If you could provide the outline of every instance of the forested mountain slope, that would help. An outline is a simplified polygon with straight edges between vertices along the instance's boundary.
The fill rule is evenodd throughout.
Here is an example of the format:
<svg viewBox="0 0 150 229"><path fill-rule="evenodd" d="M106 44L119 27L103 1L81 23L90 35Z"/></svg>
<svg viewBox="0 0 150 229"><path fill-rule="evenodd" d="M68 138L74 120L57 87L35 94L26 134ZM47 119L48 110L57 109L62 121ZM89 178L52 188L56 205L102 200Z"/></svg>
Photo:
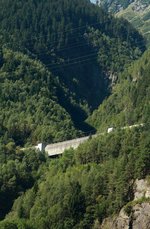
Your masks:
<svg viewBox="0 0 150 229"><path fill-rule="evenodd" d="M115 0L99 0L99 5L100 5L110 12L116 13L125 9L129 6L132 5L132 4L137 6L137 10L141 10L148 6L150 2L148 1L150 0L119 0L121 1Z"/></svg>
<svg viewBox="0 0 150 229"><path fill-rule="evenodd" d="M98 4L104 8L106 10L110 12L116 13L117 12L128 7L130 3L131 3L135 0L119 0L121 1L115 0L98 0Z"/></svg>
<svg viewBox="0 0 150 229"><path fill-rule="evenodd" d="M21 227L27 229L34 229L38 228L43 229L54 229L58 228L63 229L86 229L99 228L102 221L108 216L111 223L115 214L119 213L120 209L127 204L126 210L129 215L134 205L133 198L134 184L136 179L149 179L150 169L149 170L150 156L150 142L149 133L150 129L148 125L142 128L122 130L99 136L90 140L82 145L75 151L71 149L65 152L61 158L50 160L47 159L47 163L42 163L39 167L39 164L32 163L31 155L35 157L33 153L27 154L23 161L23 165L26 169L22 182L24 184L28 169L32 172L30 178L33 179L32 187L17 198L10 212L0 224L0 228L17 228ZM11 187L19 188L14 181L17 177L19 171L22 177L22 170L17 170L23 168L19 165L21 162L21 155L13 155L19 159L8 165L11 169L8 170L7 175L8 179L4 186L3 197L6 197L7 192ZM149 199L144 199L140 198L135 204L149 203ZM12 180L12 170L16 171ZM6 169L1 172L2 178ZM4 177L0 182L5 182ZM37 173L35 173L35 168L37 168ZM32 164L36 167L31 167ZM29 165L25 163L28 161ZM149 229L147 226L145 229ZM35 181L35 176L37 174Z"/></svg>
<svg viewBox="0 0 150 229"><path fill-rule="evenodd" d="M116 1L118 0L111 1L103 0L99 2L101 3L101 5L107 10L117 15L117 17L122 17L128 20L134 27L140 31L146 39L149 47L150 43L150 0L130 0Z"/></svg>
<svg viewBox="0 0 150 229"><path fill-rule="evenodd" d="M31 150L24 152L19 148L36 145L39 141L46 142L52 142L61 141L66 139L75 138L79 133L75 128L70 116L63 107L60 107L57 96L56 89L60 88L59 80L53 77L52 73L39 61L34 60L19 52L14 52L7 49L1 49L0 56L0 118L0 219L5 216L5 214L9 212L14 200L23 192L27 189L32 187L39 177L37 170L45 161L45 155Z"/></svg>
<svg viewBox="0 0 150 229"><path fill-rule="evenodd" d="M148 1L144 4L143 2L143 4L139 2L138 3L134 2L134 3L129 5L129 7L124 10L119 12L117 15L117 17L122 17L126 19L132 24L133 24L135 28L139 30L142 35L146 38L148 46L150 45L150 1Z"/></svg>
<svg viewBox="0 0 150 229"><path fill-rule="evenodd" d="M98 228L105 217L116 214L128 201L133 200L133 183L136 178L145 178L150 172L149 165L150 161L149 122L149 76L150 68L149 61L150 53L146 52L143 57L129 68L125 70L133 61L141 56L145 48L145 42L142 36L125 20L115 18L105 13L102 9L86 0L6 0L0 0L0 39L1 43L0 60L0 195L0 228L5 229L85 229ZM76 150L70 149L60 158L49 159L44 153L36 152L29 147L25 152L21 147L41 141L53 142L75 137L80 134L81 125L89 112L99 105L110 92L110 80L113 84L112 94L88 120L100 131L112 125L117 127L137 123L144 123L143 127L132 129L117 130L109 134L100 135L96 138L91 139ZM115 87L116 79L119 79Z"/></svg>
<svg viewBox="0 0 150 229"><path fill-rule="evenodd" d="M150 65L149 61L150 53L148 50L144 55L120 76L120 81L114 88L113 94L108 98L91 119L98 129L111 124L118 126L128 125L136 122L144 123L144 126L132 129L128 128L124 129L116 128L112 133L100 135L84 143L76 150L71 149L65 152L61 158L54 159L50 160L43 155L29 151L25 153L16 149L10 144L0 149L4 156L1 159L0 168L0 175L1 193L0 198L1 204L1 219L6 218L0 222L0 228L15 228L34 229L38 228L43 229L56 229L54 228L67 229L85 229L100 228L100 225L106 217L109 217L109 222L113 224L114 216L119 213L120 209L124 206L129 217L132 212L132 208L137 204L141 206L145 203L150 204L149 198L140 198L134 203L134 186L136 178L149 181L150 167L150 138L149 134L150 128L149 79ZM131 219L130 226L133 223ZM12 194L9 195L10 189Z"/></svg>
<svg viewBox="0 0 150 229"><path fill-rule="evenodd" d="M103 128L110 127L114 127L125 126L134 124L139 123L145 123L146 126L149 122L150 106L150 100L149 102L150 94L150 61L149 63L150 55L150 51L146 51L142 57L137 61L129 68L124 71L121 75L119 81L114 88L111 96L103 102L103 103L93 114L89 119L89 122L101 131Z"/></svg>
<svg viewBox="0 0 150 229"><path fill-rule="evenodd" d="M53 79L52 73L47 70L40 62L32 60L28 56L5 49L1 52L0 85L0 111L1 109L0 118L0 141L6 144L11 141L18 145L22 146L27 143L34 145L39 141L44 141L49 142L58 141L76 136L76 132L70 116L59 104L56 94L56 88L59 84L56 79Z"/></svg>
<svg viewBox="0 0 150 229"><path fill-rule="evenodd" d="M134 28L128 23L121 19L116 19L103 11L103 10L86 0L46 0L38 1L30 0L26 1L20 0L8 0L4 1L0 0L0 16L1 20L0 29L1 35L0 40L4 47L23 52L34 58L40 59L53 73L59 77L59 80L65 89L65 93L58 91L59 101L75 119L75 113L81 109L87 114L90 108L96 108L109 92L108 87L108 78L113 73L122 70L126 64L139 57L145 48L144 42L142 38Z"/></svg>

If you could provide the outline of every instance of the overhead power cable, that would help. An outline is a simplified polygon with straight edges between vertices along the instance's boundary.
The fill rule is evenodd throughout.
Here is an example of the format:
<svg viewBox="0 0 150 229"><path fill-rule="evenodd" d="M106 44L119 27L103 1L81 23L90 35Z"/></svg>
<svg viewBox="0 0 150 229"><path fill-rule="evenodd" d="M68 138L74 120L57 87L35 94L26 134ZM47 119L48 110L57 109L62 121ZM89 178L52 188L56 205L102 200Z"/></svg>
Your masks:
<svg viewBox="0 0 150 229"><path fill-rule="evenodd" d="M95 52L91 52L90 54L82 56L75 58L70 59L69 58L68 63L61 63L47 64L45 66L50 68L50 70L54 70L52 69L56 67L69 66L70 64L72 64L70 65L79 63L83 60L84 61L83 57L84 58L85 58L95 55L97 56L98 55L98 51L93 51ZM72 62L74 63L71 63Z"/></svg>
<svg viewBox="0 0 150 229"><path fill-rule="evenodd" d="M96 58L98 57L96 55L90 58L85 59L80 61L76 61L72 63L61 65L58 66L49 70L53 71L54 69L54 71L60 68L64 68L62 67L66 68L64 67L70 67L70 66L83 63L84 62L88 62L95 59ZM82 64L82 65L83 65L84 64Z"/></svg>
<svg viewBox="0 0 150 229"><path fill-rule="evenodd" d="M81 29L82 27L82 29L87 27L88 26L92 26L101 24L101 22L95 22L97 23L85 24L87 25L77 27L73 29L67 29L56 31L58 32L54 34L56 35L60 35L58 34L68 32L73 32L73 30L75 34L76 35L72 36L72 38L77 37L77 35L76 30ZM35 40L39 40L37 39L47 37L50 35L40 35L42 36L38 36L32 37L32 35L30 39L25 39L25 42ZM55 40L57 41L49 42L49 45L55 44L59 42L59 40ZM128 34L128 31L125 33L123 34ZM30 45L27 47L31 47ZM79 31L80 33L82 32L80 31ZM83 35L80 36L83 37ZM81 31L84 32L86 31ZM17 42L16 44L18 44Z"/></svg>
<svg viewBox="0 0 150 229"><path fill-rule="evenodd" d="M70 46L66 47L67 46L61 46L60 48L54 47L53 47L56 52L59 52L71 49L73 48L82 47L86 45L88 45L88 43L86 43L86 40L84 44L83 41L82 42L72 43L74 45ZM41 52L33 52L33 53L31 52L33 51L27 50L33 54L33 55L37 54L38 55L46 54L48 52L52 50L49 50ZM145 46L143 43L141 46L137 46L140 48L145 47ZM136 45L140 44L141 42L142 41L138 41L137 43L136 41ZM19 46L18 46L19 49L23 48ZM84 37L84 35L83 35L79 37ZM10 42L7 44L11 44ZM48 48L48 47L49 46L45 47ZM40 60L42 60L41 57ZM17 46L17 43L16 44ZM82 44L83 42L83 45Z"/></svg>
<svg viewBox="0 0 150 229"><path fill-rule="evenodd" d="M86 55L77 57L76 58L68 59L68 63L67 64L73 61L80 60L81 59L82 60L84 58L88 57L93 56L93 53L95 55L99 53L97 51L93 51L95 52L92 52ZM46 66L53 67L58 65L61 63L55 63L53 64L48 64L44 66Z"/></svg>
<svg viewBox="0 0 150 229"><path fill-rule="evenodd" d="M71 32L75 33L75 36L77 32L76 31L80 29L86 28L88 26L100 25L101 23L102 22L97 22L95 23L90 23L92 24L88 23L86 25L75 27L77 28L71 29L65 29L60 31L59 29L57 32L56 34L55 32L55 35L59 35L59 34L67 32ZM49 35L48 33L47 35L35 36L34 38L32 35L30 39L25 39L26 43L28 41L36 40L44 37L48 37ZM59 41L54 41L54 43L58 42ZM52 42L48 43L51 44L51 43ZM52 43L53 45L53 42Z"/></svg>
<svg viewBox="0 0 150 229"><path fill-rule="evenodd" d="M75 58L70 59L68 63L61 63L47 64L47 65L43 63L39 60L36 61L40 61L43 66L50 68L50 71L53 71L58 69L59 68L67 67L72 66L77 64L81 64L88 61L89 62L91 60L95 60L93 59L97 58L98 52L99 51L95 52L94 52L87 55L82 56ZM12 73L12 71L8 71L11 73Z"/></svg>
<svg viewBox="0 0 150 229"><path fill-rule="evenodd" d="M58 68L67 67L78 64L79 64L83 65L81 64L88 61L91 61L95 59L96 57L97 59L97 54L94 54L94 55L88 58L85 58L81 60L77 60L71 63L58 64L49 70L50 71L54 71L58 69ZM8 73L12 73L16 71L14 71L5 71ZM42 66L48 67L48 65L43 65L45 64L41 63Z"/></svg>

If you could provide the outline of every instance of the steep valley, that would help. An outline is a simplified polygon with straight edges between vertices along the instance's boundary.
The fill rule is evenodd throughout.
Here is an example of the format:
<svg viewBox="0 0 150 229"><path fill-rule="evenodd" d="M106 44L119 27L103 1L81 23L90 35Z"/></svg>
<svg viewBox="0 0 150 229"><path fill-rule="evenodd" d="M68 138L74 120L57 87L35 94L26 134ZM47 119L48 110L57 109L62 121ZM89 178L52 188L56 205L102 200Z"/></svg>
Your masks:
<svg viewBox="0 0 150 229"><path fill-rule="evenodd" d="M0 139L0 229L120 229L136 229L140 227L144 229L149 229L150 221L149 211L150 207L150 107L150 50L147 50L149 39L146 35L147 42L141 34L150 30L149 21L149 1L118 1L100 1L104 9L88 0L0 0ZM80 137L90 135L88 140L81 144L77 149L69 148L59 157L49 158L46 152L37 150L31 147L41 142L50 144ZM140 7L133 10L135 3ZM130 19L131 23L121 17ZM113 17L112 12L118 15ZM97 135L92 136L96 131Z"/></svg>

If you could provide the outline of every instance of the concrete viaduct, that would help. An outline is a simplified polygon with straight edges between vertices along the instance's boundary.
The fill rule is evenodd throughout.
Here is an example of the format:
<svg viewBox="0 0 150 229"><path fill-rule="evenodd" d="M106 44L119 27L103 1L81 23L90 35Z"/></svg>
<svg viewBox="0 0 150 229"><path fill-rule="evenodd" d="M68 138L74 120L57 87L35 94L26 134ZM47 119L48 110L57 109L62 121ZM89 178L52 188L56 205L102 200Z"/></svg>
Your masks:
<svg viewBox="0 0 150 229"><path fill-rule="evenodd" d="M83 137L75 139L62 142L46 145L42 144L44 143L40 143L36 146L31 148L34 148L41 151L45 151L48 155L50 157L61 155L64 151L65 150L71 148L75 149L82 143L86 141L91 137L93 138L94 137L108 133L108 134L115 130L114 129L113 127L109 128L108 128L106 133L101 133L90 136ZM131 129L137 127L143 126L145 124L136 124L134 125L121 127L120 129Z"/></svg>
<svg viewBox="0 0 150 229"><path fill-rule="evenodd" d="M89 138L89 136L85 136L87 137L83 137L75 139L62 142L51 144L44 146L44 144L43 143L39 143L35 148L38 150L42 151L45 150L45 151L48 155L48 156L52 157L53 156L57 156L63 153L64 151L64 150L72 148L75 149L82 143L88 140Z"/></svg>

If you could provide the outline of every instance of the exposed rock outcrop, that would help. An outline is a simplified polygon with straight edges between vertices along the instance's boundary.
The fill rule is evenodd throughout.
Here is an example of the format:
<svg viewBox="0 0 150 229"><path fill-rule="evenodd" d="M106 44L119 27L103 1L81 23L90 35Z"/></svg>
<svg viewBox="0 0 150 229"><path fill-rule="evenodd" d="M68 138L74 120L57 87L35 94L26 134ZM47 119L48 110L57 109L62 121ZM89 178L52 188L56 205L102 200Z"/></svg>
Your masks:
<svg viewBox="0 0 150 229"><path fill-rule="evenodd" d="M138 180L138 178L135 182L134 193L134 200L137 200L143 197L148 198L150 198L150 184L147 183L149 182L145 179L144 181L144 179Z"/></svg>
<svg viewBox="0 0 150 229"><path fill-rule="evenodd" d="M144 180L145 179L138 180L138 178L135 182L134 187L134 200L131 202L127 204L128 208L126 207L122 208L118 216L111 218L109 218L105 219L99 229L110 229L108 228L115 229L150 229L150 185L146 179Z"/></svg>
<svg viewBox="0 0 150 229"><path fill-rule="evenodd" d="M126 0L122 1L116 0L97 0L97 4L99 4L99 5L104 7L105 8L109 11L114 11L112 12L116 13L126 8L130 5L131 5L134 11L140 12L146 8L149 4L149 2L148 1L140 0Z"/></svg>
<svg viewBox="0 0 150 229"><path fill-rule="evenodd" d="M132 211L133 211L132 215L133 219L132 220L132 228L135 229L150 229L150 203L144 203L140 204L136 204L133 208Z"/></svg>
<svg viewBox="0 0 150 229"><path fill-rule="evenodd" d="M132 5L132 8L134 11L141 12L146 9L146 8L148 5L148 3L146 2L144 2L140 0L135 0Z"/></svg>

